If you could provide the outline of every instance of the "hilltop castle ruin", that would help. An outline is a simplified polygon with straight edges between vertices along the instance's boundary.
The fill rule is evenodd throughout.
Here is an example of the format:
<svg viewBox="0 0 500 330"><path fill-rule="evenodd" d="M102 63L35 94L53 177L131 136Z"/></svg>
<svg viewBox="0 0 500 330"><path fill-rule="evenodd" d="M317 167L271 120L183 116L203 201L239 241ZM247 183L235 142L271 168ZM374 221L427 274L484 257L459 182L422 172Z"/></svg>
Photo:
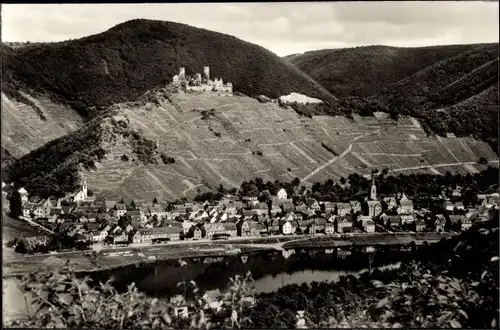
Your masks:
<svg viewBox="0 0 500 330"><path fill-rule="evenodd" d="M190 76L186 75L185 68L181 67L179 71L179 74L174 76L172 80L172 85L184 91L191 91L209 93L216 93L226 95L232 95L233 91L233 87L231 83L224 83L222 78L213 80L210 79L210 70L209 66L204 66L203 76L199 73L194 74L196 75Z"/></svg>

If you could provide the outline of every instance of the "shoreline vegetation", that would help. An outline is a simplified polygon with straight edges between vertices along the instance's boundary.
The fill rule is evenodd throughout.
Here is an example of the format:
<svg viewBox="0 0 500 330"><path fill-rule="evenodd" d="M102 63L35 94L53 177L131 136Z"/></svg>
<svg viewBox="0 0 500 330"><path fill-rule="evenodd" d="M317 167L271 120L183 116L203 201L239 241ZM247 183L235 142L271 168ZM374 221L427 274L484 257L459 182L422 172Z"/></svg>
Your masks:
<svg viewBox="0 0 500 330"><path fill-rule="evenodd" d="M232 278L229 290L218 302L219 313L213 313L213 304L206 296L200 297L198 288L194 282L178 284L193 291L197 299L188 307L191 313L188 318L175 317L176 301L164 302L141 294L134 285L130 285L126 293L119 293L110 283L91 285L88 278L79 281L72 270L64 267L54 271L39 271L26 276L20 284L22 291L32 296L33 310L28 320L11 322L5 326L42 327L61 326L71 328L188 328L309 328L326 327L473 328L497 328L499 316L498 268L499 220L497 210L491 220L475 224L467 231L450 239L441 241L413 252L408 259L402 262L399 269L373 271L361 274L359 278L350 275L340 277L339 282L326 282L285 286L275 292L256 295L252 288L252 274Z"/></svg>

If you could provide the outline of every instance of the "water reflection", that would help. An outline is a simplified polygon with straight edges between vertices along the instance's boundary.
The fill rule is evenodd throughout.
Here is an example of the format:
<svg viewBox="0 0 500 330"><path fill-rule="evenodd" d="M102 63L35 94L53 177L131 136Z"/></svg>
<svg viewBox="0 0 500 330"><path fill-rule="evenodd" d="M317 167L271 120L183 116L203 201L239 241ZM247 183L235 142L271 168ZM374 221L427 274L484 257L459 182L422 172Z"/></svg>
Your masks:
<svg viewBox="0 0 500 330"><path fill-rule="evenodd" d="M188 263L181 268L176 261L160 261L153 264L145 264L138 266L129 266L114 270L95 273L91 276L101 281L105 281L112 275L115 279L115 286L120 290L124 290L128 284L135 282L139 290L149 295L159 297L167 297L178 294L183 294L183 289L178 287L177 283L184 281L195 281L202 292L208 290L218 289L222 291L227 289L230 277L246 274L249 270L255 280L256 292L270 292L288 284L295 284L308 283L314 281L336 281L341 274L355 274L369 267L371 261L373 268L396 263L404 259L408 252L397 250L377 250L370 258L368 253L352 250L342 252L322 249L289 251L284 253L276 251L268 252L256 252L245 255L203 258L184 259Z"/></svg>

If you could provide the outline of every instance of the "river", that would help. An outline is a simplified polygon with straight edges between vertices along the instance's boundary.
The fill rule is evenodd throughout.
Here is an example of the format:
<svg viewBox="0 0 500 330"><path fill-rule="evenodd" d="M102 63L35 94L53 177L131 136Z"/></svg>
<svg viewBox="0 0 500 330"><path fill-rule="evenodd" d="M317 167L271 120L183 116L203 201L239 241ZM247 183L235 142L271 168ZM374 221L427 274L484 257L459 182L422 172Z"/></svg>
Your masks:
<svg viewBox="0 0 500 330"><path fill-rule="evenodd" d="M370 258L372 268L397 267L409 252L394 250L382 250L372 253L372 258L366 253L359 251L347 250L342 253L351 255L337 255L336 251L328 250L303 249L295 251L264 251L254 252L247 255L238 255L215 258L196 258L183 260L187 263L183 267L174 261L159 261L154 263L126 266L115 269L79 274L83 275L91 275L95 280L106 281L112 276L115 280L115 286L119 291L124 290L130 283L134 282L139 290L150 296L161 298L166 298L183 293L183 288L176 285L182 281L195 281L201 292L209 290L218 289L223 292L228 288L230 276L243 275L250 271L254 280L254 285L256 293L272 292L285 285L338 280L339 276L351 274L356 275L370 267ZM4 319L17 318L26 311L24 300L21 294L16 288L14 279L4 279ZM191 296L188 291L187 299Z"/></svg>

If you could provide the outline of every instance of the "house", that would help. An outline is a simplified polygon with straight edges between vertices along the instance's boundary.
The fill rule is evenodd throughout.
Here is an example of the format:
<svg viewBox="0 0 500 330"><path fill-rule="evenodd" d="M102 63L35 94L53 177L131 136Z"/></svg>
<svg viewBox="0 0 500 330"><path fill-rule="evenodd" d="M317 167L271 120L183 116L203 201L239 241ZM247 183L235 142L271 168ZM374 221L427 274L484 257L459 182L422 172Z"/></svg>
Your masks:
<svg viewBox="0 0 500 330"><path fill-rule="evenodd" d="M334 203L330 202L322 202L324 203L320 203L322 204L322 208L324 208L324 212L326 213L327 212L334 212L336 205Z"/></svg>
<svg viewBox="0 0 500 330"><path fill-rule="evenodd" d="M243 220L245 219L241 220L236 223L238 236L255 236L257 235L257 231L256 222L252 220Z"/></svg>
<svg viewBox="0 0 500 330"><path fill-rule="evenodd" d="M281 188L277 193L277 198L281 200L286 200L287 198L287 193L285 189L283 188Z"/></svg>
<svg viewBox="0 0 500 330"><path fill-rule="evenodd" d="M224 232L228 234L232 237L237 236L237 228L235 223L229 222L224 222L223 224L222 222L223 229L224 227Z"/></svg>
<svg viewBox="0 0 500 330"><path fill-rule="evenodd" d="M285 214L282 218L283 220L290 221L294 221L297 217L294 212L289 212Z"/></svg>
<svg viewBox="0 0 500 330"><path fill-rule="evenodd" d="M385 197L383 200L386 202L389 210L394 209L392 208L397 207L397 202L395 197Z"/></svg>
<svg viewBox="0 0 500 330"><path fill-rule="evenodd" d="M361 203L358 201L350 201L351 208L353 212L353 213L357 214L355 213L361 212Z"/></svg>
<svg viewBox="0 0 500 330"><path fill-rule="evenodd" d="M498 193L492 193L494 194L490 194L486 195L486 197L483 201L481 205L484 207L488 208L497 207L499 206L500 196Z"/></svg>
<svg viewBox="0 0 500 330"><path fill-rule="evenodd" d="M350 203L337 203L336 206L337 211L337 215L342 216L343 216L347 215L351 213L352 207Z"/></svg>
<svg viewBox="0 0 500 330"><path fill-rule="evenodd" d="M24 204L28 202L28 193L26 189L22 187L17 191L20 193L21 197L22 204Z"/></svg>
<svg viewBox="0 0 500 330"><path fill-rule="evenodd" d="M415 221L416 225L416 231L419 232L423 232L427 229L425 221L421 219Z"/></svg>
<svg viewBox="0 0 500 330"><path fill-rule="evenodd" d="M141 212L138 210L135 210L131 211L127 211L126 215L128 219L129 219L131 223L138 223L144 220L142 216L141 217Z"/></svg>
<svg viewBox="0 0 500 330"><path fill-rule="evenodd" d="M325 231L326 226L327 222L326 219L322 218L315 218L311 223L311 228L310 233L313 234L323 231Z"/></svg>
<svg viewBox="0 0 500 330"><path fill-rule="evenodd" d="M415 220L414 216L413 215L403 214L401 216L400 214L401 223L402 225L409 224L413 224Z"/></svg>
<svg viewBox="0 0 500 330"><path fill-rule="evenodd" d="M124 231L121 232L121 233L114 235L113 236L113 244L120 243L130 242L129 241L129 234Z"/></svg>
<svg viewBox="0 0 500 330"><path fill-rule="evenodd" d="M344 217L337 217L337 231L338 233L342 233L347 232L352 230L353 224L351 219L347 216L342 216Z"/></svg>
<svg viewBox="0 0 500 330"><path fill-rule="evenodd" d="M178 317L185 318L189 317L189 310L186 302L184 297L182 295L178 295L170 299L170 303L173 309L173 312L174 316Z"/></svg>
<svg viewBox="0 0 500 330"><path fill-rule="evenodd" d="M149 207L149 212L151 216L156 216L160 219L165 216L167 215L167 211L160 205L159 204L155 204L155 205Z"/></svg>
<svg viewBox="0 0 500 330"><path fill-rule="evenodd" d="M375 222L374 224L373 220L369 219L369 220L363 222L363 229L368 233L374 233L375 231Z"/></svg>
<svg viewBox="0 0 500 330"><path fill-rule="evenodd" d="M454 206L452 202L448 200L449 201L445 201L443 205L443 208L448 211L452 211L454 210Z"/></svg>
<svg viewBox="0 0 500 330"><path fill-rule="evenodd" d="M463 204L463 202L459 202L461 201L454 203L453 208L454 209L461 210L465 210L465 208Z"/></svg>
<svg viewBox="0 0 500 330"><path fill-rule="evenodd" d="M468 230L472 225L472 221L471 218L465 217L462 219L461 226L461 230L464 231Z"/></svg>
<svg viewBox="0 0 500 330"><path fill-rule="evenodd" d="M412 201L407 198L405 194L403 194L399 202L400 202L400 206L398 210L398 214L409 214L413 212L413 210L414 206Z"/></svg>
<svg viewBox="0 0 500 330"><path fill-rule="evenodd" d="M281 205L281 210L282 208L283 212L289 212L294 211L295 207L293 203L289 202L287 202Z"/></svg>
<svg viewBox="0 0 500 330"><path fill-rule="evenodd" d="M399 215L389 215L387 216L386 227L388 224L390 228L398 228L400 227L402 223L401 216Z"/></svg>
<svg viewBox="0 0 500 330"><path fill-rule="evenodd" d="M90 238L94 243L103 241L103 236L102 238L101 232L97 231L92 231L94 232L90 232Z"/></svg>
<svg viewBox="0 0 500 330"><path fill-rule="evenodd" d="M34 211L37 205L33 203L28 203L30 202L26 203L22 206L23 217L30 218L32 213L34 214Z"/></svg>
<svg viewBox="0 0 500 330"><path fill-rule="evenodd" d="M272 201L272 205L275 205L280 206L284 204L285 203L291 203L294 201L291 199L285 198L287 199L281 199L276 196L273 196Z"/></svg>
<svg viewBox="0 0 500 330"><path fill-rule="evenodd" d="M279 220L279 224L278 222L279 227L279 231L284 235L289 235L294 234L296 229L295 226L292 221L288 220Z"/></svg>
<svg viewBox="0 0 500 330"><path fill-rule="evenodd" d="M358 221L360 221L363 225L364 223L365 222L366 222L373 219L372 218L371 216L359 215L358 217Z"/></svg>
<svg viewBox="0 0 500 330"><path fill-rule="evenodd" d="M452 224L461 229L462 227L462 225L463 221L467 218L463 215L450 215L450 220Z"/></svg>
<svg viewBox="0 0 500 330"><path fill-rule="evenodd" d="M196 225L196 223L188 220L184 220L181 224L183 229L183 233L186 235L189 232L190 228Z"/></svg>
<svg viewBox="0 0 500 330"><path fill-rule="evenodd" d="M95 223L86 223L85 225L84 223L84 227L87 231L91 232L95 232L99 230L99 224Z"/></svg>
<svg viewBox="0 0 500 330"><path fill-rule="evenodd" d="M111 225L111 227L108 232L108 235L117 235L123 232L123 230L119 225L115 224L116 225Z"/></svg>
<svg viewBox="0 0 500 330"><path fill-rule="evenodd" d="M117 203L114 208L113 211L113 216L118 217L124 216L127 212L127 208L125 203Z"/></svg>
<svg viewBox="0 0 500 330"><path fill-rule="evenodd" d="M446 221L445 217L441 214L437 214L436 217L435 224L434 222L435 231L438 232L444 232Z"/></svg>
<svg viewBox="0 0 500 330"><path fill-rule="evenodd" d="M222 223L207 223L209 224L204 224L204 228L206 233L206 237L209 239L211 239L212 238L214 234L221 234L225 233L225 229Z"/></svg>
<svg viewBox="0 0 500 330"><path fill-rule="evenodd" d="M307 207L312 210L317 211L321 210L321 207L317 200L313 199L308 199L306 202Z"/></svg>
<svg viewBox="0 0 500 330"><path fill-rule="evenodd" d="M303 212L307 210L307 205L304 203L300 203L299 205L295 206L295 211L298 212Z"/></svg>
<svg viewBox="0 0 500 330"><path fill-rule="evenodd" d="M153 228L141 228L134 234L133 239L134 242L147 243L151 242L157 239L168 239L172 241L180 240L180 235L183 231L182 228L172 227L155 227Z"/></svg>
<svg viewBox="0 0 500 330"><path fill-rule="evenodd" d="M327 222L325 225L325 234L329 235L333 235L335 232L335 227L333 223Z"/></svg>
<svg viewBox="0 0 500 330"><path fill-rule="evenodd" d="M269 233L268 232L266 225L262 223L256 223L256 233L260 235L265 234Z"/></svg>
<svg viewBox="0 0 500 330"><path fill-rule="evenodd" d="M368 207L368 216L372 217L370 218L376 217L382 213L382 207L380 201L376 200L369 200L367 201Z"/></svg>
<svg viewBox="0 0 500 330"><path fill-rule="evenodd" d="M82 202L86 200L88 196L87 185L85 178L83 181L83 184L79 191L73 196L73 201L79 203L77 202Z"/></svg>
<svg viewBox="0 0 500 330"><path fill-rule="evenodd" d="M189 229L187 233L186 232L185 237L195 239L193 240L198 240L204 237L205 237L205 228L202 226L196 225L192 225Z"/></svg>
<svg viewBox="0 0 500 330"><path fill-rule="evenodd" d="M134 230L134 226L130 224L126 226L124 230L126 233L129 233Z"/></svg>

